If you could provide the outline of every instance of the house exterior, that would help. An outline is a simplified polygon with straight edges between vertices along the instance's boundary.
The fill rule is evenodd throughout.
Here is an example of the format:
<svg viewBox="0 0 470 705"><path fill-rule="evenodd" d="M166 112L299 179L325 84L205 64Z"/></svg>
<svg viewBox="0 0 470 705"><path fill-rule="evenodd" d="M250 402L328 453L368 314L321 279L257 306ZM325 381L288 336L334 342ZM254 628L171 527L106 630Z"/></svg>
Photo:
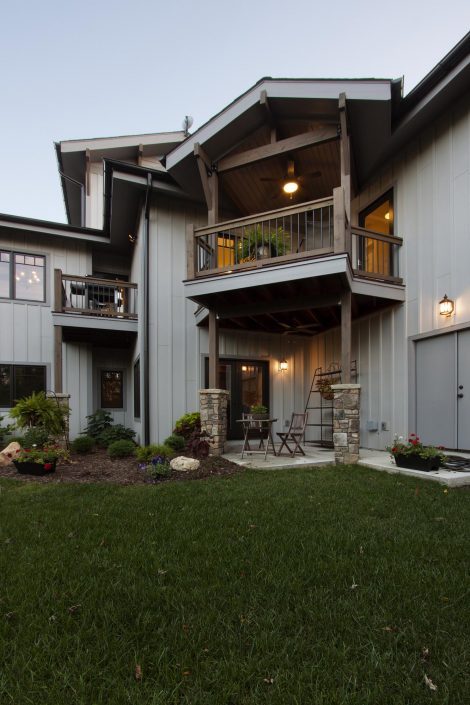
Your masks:
<svg viewBox="0 0 470 705"><path fill-rule="evenodd" d="M404 98L401 81L383 79L321 80L263 79L191 135L181 132L62 142L56 147L68 222L64 225L0 214L0 414L29 390L43 388L70 395L72 437L84 429L86 416L98 408L108 408L116 421L134 428L141 443L163 441L181 414L199 409L199 390L208 387L229 390L228 437L241 434L237 421L253 402L267 404L280 432L294 413L309 407L309 441L331 440L331 403L325 405L312 380L332 369L331 381L360 384L360 442L363 447L382 449L397 435L418 432L425 442L470 450L470 215L470 38L469 34ZM451 301L451 315L440 315L439 303L446 295Z"/></svg>

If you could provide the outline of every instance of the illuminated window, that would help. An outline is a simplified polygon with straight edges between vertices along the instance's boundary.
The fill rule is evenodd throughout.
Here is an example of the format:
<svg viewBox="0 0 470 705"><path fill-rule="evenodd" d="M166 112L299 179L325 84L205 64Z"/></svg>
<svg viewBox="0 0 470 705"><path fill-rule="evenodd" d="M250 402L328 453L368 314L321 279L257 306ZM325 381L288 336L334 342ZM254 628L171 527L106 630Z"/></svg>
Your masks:
<svg viewBox="0 0 470 705"><path fill-rule="evenodd" d="M0 251L0 297L13 299L44 302L45 300L45 258L39 255L18 253L4 251Z"/></svg>
<svg viewBox="0 0 470 705"><path fill-rule="evenodd" d="M233 238L222 235L218 235L217 240L217 267L223 267L232 266L235 262L235 249L234 242Z"/></svg>
<svg viewBox="0 0 470 705"><path fill-rule="evenodd" d="M390 190L364 210L359 215L359 226L377 233L384 235L394 235L394 217L393 190ZM385 275L390 275L393 270L392 255L392 247L388 243L370 238L364 238L360 255L361 265L360 269L367 272L379 273Z"/></svg>

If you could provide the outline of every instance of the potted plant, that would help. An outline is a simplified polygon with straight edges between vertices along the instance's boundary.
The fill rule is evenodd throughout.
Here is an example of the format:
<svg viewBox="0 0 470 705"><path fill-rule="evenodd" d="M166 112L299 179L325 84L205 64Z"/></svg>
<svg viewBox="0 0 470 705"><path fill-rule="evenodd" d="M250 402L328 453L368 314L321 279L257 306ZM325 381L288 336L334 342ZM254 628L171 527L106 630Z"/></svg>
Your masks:
<svg viewBox="0 0 470 705"><path fill-rule="evenodd" d="M55 445L47 445L42 448L38 447L27 448L18 450L12 460L18 472L23 474L40 475L44 475L55 472L58 458L67 458L67 452Z"/></svg>
<svg viewBox="0 0 470 705"><path fill-rule="evenodd" d="M281 227L274 229L264 228L259 223L245 231L243 236L239 243L238 261L240 262L257 260L280 256L287 252L287 241L286 234Z"/></svg>
<svg viewBox="0 0 470 705"><path fill-rule="evenodd" d="M341 378L339 377L332 377L328 378L324 377L319 379L316 383L317 390L321 395L323 399L328 400L334 400L334 392L331 387L335 384L339 384L341 382Z"/></svg>
<svg viewBox="0 0 470 705"><path fill-rule="evenodd" d="M255 404L250 407L250 413L253 419L257 420L261 420L269 418L268 408L261 404Z"/></svg>
<svg viewBox="0 0 470 705"><path fill-rule="evenodd" d="M417 435L413 433L409 437L408 442L405 443L403 437L396 438L393 445L386 448L391 454L397 466L410 469L415 469L428 472L434 470L438 470L445 456L441 453L442 447L424 446Z"/></svg>

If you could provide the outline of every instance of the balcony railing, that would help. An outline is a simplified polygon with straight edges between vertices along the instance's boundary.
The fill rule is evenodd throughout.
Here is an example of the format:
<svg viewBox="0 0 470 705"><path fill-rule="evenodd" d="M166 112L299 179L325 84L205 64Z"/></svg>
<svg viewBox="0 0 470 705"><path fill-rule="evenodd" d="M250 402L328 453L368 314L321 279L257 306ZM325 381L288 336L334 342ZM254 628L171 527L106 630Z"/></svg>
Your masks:
<svg viewBox="0 0 470 705"><path fill-rule="evenodd" d="M380 279L395 282L401 282L399 275L399 249L403 242L401 238L382 234L357 227L351 227L352 241L352 265L354 272L357 276Z"/></svg>
<svg viewBox="0 0 470 705"><path fill-rule="evenodd" d="M55 311L58 312L126 319L137 319L137 284L123 281L102 279L89 276L83 276L63 274L61 270L55 269Z"/></svg>
<svg viewBox="0 0 470 705"><path fill-rule="evenodd" d="M248 269L303 258L323 255L334 252L334 240L333 199L323 199L316 201L254 216L226 222L212 226L197 229L189 233L188 278L204 275L221 273L233 270Z"/></svg>
<svg viewBox="0 0 470 705"><path fill-rule="evenodd" d="M286 263L298 259L307 259L334 254L348 254L355 275L366 278L384 280L393 283L401 283L399 272L399 250L402 244L402 238L350 226L345 213L342 189L335 189L333 199L324 199L244 218L195 229L191 225L188 230L187 251L188 279Z"/></svg>

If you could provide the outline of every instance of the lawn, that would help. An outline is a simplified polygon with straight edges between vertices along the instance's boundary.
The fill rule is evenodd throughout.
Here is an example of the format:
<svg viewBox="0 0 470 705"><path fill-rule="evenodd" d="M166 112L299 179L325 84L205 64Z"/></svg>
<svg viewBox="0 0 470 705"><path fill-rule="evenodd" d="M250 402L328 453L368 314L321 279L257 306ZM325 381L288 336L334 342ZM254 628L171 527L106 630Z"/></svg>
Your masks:
<svg viewBox="0 0 470 705"><path fill-rule="evenodd" d="M470 651L469 544L470 492L353 467L330 468L287 471L252 471L226 478L145 486L49 484L0 481L0 702L4 705L96 705L183 705L379 705L463 704L468 702Z"/></svg>

